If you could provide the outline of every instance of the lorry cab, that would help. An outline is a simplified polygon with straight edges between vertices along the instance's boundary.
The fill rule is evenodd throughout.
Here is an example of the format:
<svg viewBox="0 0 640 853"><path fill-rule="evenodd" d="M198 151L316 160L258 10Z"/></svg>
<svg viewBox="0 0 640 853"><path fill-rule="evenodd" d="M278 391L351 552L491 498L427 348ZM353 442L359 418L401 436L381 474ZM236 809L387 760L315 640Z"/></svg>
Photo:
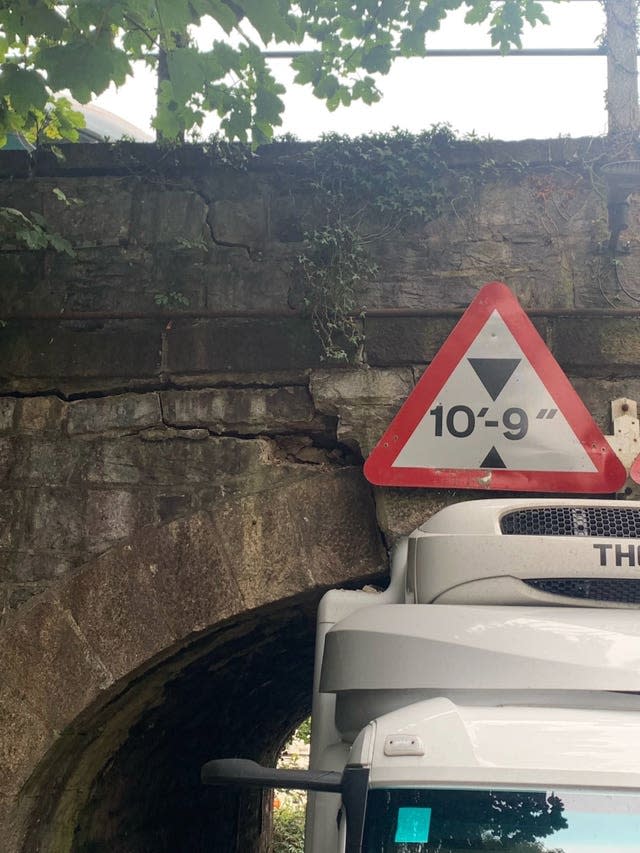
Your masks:
<svg viewBox="0 0 640 853"><path fill-rule="evenodd" d="M329 591L321 602L318 615L310 771L305 853L417 853L479 850L539 853L593 853L605 850L627 853L640 850L640 613L640 504L614 501L503 499L464 502L442 510L395 547L389 587L384 591ZM206 782L219 779L220 762L212 762L202 770Z"/></svg>

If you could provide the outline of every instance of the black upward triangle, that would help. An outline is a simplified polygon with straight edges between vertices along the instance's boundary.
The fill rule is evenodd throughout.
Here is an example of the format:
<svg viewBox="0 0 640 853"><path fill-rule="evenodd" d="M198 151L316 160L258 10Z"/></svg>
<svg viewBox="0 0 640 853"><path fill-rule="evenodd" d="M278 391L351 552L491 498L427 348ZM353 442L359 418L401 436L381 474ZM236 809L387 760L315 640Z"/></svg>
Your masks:
<svg viewBox="0 0 640 853"><path fill-rule="evenodd" d="M506 469L506 466L495 447L492 447L488 454L480 465L480 469L498 469L496 468Z"/></svg>
<svg viewBox="0 0 640 853"><path fill-rule="evenodd" d="M494 402L519 364L522 359L510 358L468 358L469 362Z"/></svg>

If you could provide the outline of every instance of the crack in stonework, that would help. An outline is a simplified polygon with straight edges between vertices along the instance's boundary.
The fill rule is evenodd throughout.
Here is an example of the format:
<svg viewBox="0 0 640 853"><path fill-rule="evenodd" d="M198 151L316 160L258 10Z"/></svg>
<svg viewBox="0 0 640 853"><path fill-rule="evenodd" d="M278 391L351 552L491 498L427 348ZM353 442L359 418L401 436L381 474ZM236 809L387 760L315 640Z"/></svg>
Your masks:
<svg viewBox="0 0 640 853"><path fill-rule="evenodd" d="M108 389L96 389L89 391L81 391L66 393L57 388L53 388L36 391L29 391L7 390L0 393L0 400L7 399L55 398L63 402L73 402L81 400L98 399L120 396L126 394L142 394L160 393L166 391L201 391L226 389L231 390L275 390L290 387L308 387L308 380L298 380L292 379L285 382L260 383L256 382L242 383L225 380L206 385L176 382L169 380L163 382L130 386L123 385Z"/></svg>
<svg viewBox="0 0 640 853"><path fill-rule="evenodd" d="M204 204L206 208L206 213L204 223L208 234L211 240L214 245L226 248L237 248L245 250L250 260L253 260L252 253L253 249L249 244L240 242L226 241L218 239L215 234L213 225L210 218L211 210L211 206L214 200L210 198L200 189L191 188L191 190Z"/></svg>

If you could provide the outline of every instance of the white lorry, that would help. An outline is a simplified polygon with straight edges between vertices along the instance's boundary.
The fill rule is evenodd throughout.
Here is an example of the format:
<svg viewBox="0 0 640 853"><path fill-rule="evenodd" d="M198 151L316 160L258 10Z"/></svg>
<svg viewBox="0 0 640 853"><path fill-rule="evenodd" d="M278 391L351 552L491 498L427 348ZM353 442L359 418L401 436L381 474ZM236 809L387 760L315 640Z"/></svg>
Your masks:
<svg viewBox="0 0 640 853"><path fill-rule="evenodd" d="M321 601L318 621L310 771L275 770L238 760L209 762L202 771L203 781L310 789L305 853L461 853L465 851L512 851L516 853L640 853L640 503L551 499L497 499L461 503L442 510L395 548L390 585L384 592L331 590Z"/></svg>

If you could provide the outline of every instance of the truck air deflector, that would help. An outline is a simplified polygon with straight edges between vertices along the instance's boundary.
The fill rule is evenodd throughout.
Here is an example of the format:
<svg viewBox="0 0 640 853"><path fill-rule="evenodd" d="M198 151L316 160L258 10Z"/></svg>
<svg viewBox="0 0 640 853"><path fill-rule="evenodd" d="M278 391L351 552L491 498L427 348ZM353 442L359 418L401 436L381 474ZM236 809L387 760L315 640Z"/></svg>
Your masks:
<svg viewBox="0 0 640 853"><path fill-rule="evenodd" d="M503 690L640 691L640 622L633 611L616 610L527 608L503 606L483 607L448 605L382 605L362 609L343 620L327 634L320 686L321 692L338 693L345 691L429 688L445 690Z"/></svg>

